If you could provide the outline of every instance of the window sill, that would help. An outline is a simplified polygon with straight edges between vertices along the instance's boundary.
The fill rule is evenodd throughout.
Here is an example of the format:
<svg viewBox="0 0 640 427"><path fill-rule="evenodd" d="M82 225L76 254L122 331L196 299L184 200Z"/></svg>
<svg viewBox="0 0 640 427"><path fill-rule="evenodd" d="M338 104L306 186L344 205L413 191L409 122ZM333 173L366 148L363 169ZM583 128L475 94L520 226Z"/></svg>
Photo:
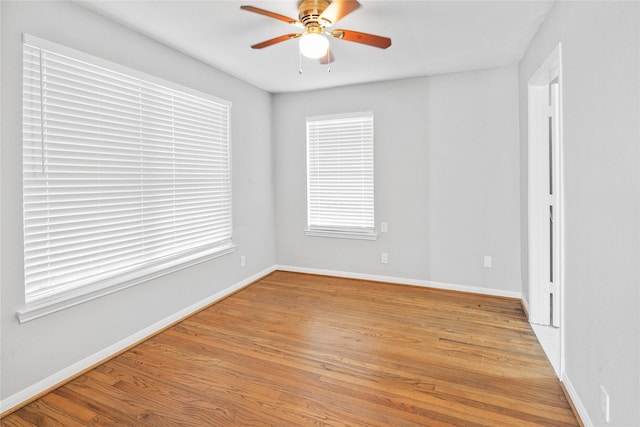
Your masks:
<svg viewBox="0 0 640 427"><path fill-rule="evenodd" d="M127 279L121 280L114 284L99 283L95 285L71 290L45 299L28 304L22 309L17 311L17 316L20 323L24 323L83 303L89 301L105 296L174 272L233 252L235 251L235 244L223 249L182 262L178 264L165 266L162 268L137 277L131 277Z"/></svg>
<svg viewBox="0 0 640 427"><path fill-rule="evenodd" d="M354 239L361 240L370 240L372 241L377 240L377 233L373 232L344 231L328 230L317 230L305 229L305 235L310 236L318 237L335 238Z"/></svg>

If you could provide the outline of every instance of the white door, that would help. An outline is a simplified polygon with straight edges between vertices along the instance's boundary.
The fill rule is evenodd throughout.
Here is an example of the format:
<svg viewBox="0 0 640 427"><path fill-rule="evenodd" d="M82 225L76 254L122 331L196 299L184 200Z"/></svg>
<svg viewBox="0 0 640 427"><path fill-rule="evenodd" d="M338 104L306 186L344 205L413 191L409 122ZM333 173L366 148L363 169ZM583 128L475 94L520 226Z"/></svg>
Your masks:
<svg viewBox="0 0 640 427"><path fill-rule="evenodd" d="M560 45L530 78L528 90L529 120L529 151L528 192L529 212L529 287L530 321L557 374L561 375L562 355L562 332L561 327L562 305L562 262L563 258L562 229L563 220L562 211L562 129Z"/></svg>
<svg viewBox="0 0 640 427"><path fill-rule="evenodd" d="M561 207L559 181L559 162L560 154L558 149L560 136L559 80L557 76L549 85L549 134L548 138L549 144L549 159L548 163L549 179L549 273L549 300L550 311L548 324L556 327L560 326L560 244L560 211Z"/></svg>

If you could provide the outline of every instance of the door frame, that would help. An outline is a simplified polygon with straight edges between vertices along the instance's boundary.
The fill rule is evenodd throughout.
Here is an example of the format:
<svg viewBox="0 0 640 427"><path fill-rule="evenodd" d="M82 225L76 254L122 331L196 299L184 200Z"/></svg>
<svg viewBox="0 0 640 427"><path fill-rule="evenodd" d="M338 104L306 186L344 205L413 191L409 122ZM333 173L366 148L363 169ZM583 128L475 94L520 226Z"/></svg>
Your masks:
<svg viewBox="0 0 640 427"><path fill-rule="evenodd" d="M563 161L562 94L563 82L561 62L561 47L559 43L528 81L528 227L529 319L532 324L536 325L534 329L559 378L564 372L564 255L564 222ZM548 189L549 183L549 117L552 113L557 127L557 138L553 147L553 190L554 223L550 228L554 231L553 240L558 240L555 249L556 262L549 255L549 210L550 198ZM550 111L549 102L549 86L557 79L558 84L557 105L554 111ZM554 269L553 280L554 308L552 312L549 303L550 288L548 276L551 265ZM557 328L550 326L536 327L540 325L548 325L553 312L556 316ZM546 333L539 332L546 327Z"/></svg>

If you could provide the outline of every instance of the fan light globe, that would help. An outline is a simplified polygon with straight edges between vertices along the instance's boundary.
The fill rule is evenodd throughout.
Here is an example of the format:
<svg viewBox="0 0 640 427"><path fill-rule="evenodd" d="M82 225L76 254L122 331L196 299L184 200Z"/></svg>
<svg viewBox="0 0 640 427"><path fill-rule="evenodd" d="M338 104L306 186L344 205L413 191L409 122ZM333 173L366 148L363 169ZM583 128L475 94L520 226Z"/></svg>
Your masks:
<svg viewBox="0 0 640 427"><path fill-rule="evenodd" d="M320 58L324 56L327 52L329 46L329 42L327 38L320 34L314 33L306 33L300 38L299 43L300 50L303 55L309 58Z"/></svg>

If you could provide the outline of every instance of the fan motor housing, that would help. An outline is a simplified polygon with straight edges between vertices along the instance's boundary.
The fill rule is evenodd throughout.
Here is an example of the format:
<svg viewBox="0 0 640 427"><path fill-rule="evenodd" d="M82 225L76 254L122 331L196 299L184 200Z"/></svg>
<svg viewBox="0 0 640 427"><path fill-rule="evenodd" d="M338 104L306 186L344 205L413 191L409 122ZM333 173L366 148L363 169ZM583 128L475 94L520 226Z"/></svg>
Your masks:
<svg viewBox="0 0 640 427"><path fill-rule="evenodd" d="M318 24L323 27L332 23L328 22L320 22L320 16L329 5L331 3L327 0L301 0L298 5L299 15L299 19L306 27L312 23Z"/></svg>

